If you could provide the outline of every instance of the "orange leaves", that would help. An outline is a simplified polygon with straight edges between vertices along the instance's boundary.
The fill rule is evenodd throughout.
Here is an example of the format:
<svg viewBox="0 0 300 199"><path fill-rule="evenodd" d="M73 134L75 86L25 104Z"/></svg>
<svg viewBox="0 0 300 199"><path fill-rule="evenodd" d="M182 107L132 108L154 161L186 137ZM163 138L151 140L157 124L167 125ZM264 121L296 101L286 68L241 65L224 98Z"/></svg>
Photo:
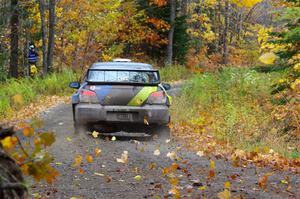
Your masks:
<svg viewBox="0 0 300 199"><path fill-rule="evenodd" d="M94 151L96 157L100 156L102 151L102 150L98 148L97 147Z"/></svg>
<svg viewBox="0 0 300 199"><path fill-rule="evenodd" d="M161 7L167 5L168 1L166 0L150 0L150 4L153 4L159 6L157 7Z"/></svg>
<svg viewBox="0 0 300 199"><path fill-rule="evenodd" d="M170 29L170 24L169 24L165 21L161 19L155 18L147 18L147 22L152 24L156 29L166 31Z"/></svg>
<svg viewBox="0 0 300 199"><path fill-rule="evenodd" d="M24 136L29 137L33 135L34 133L34 129L30 127L26 127L25 129L24 127L23 134Z"/></svg>
<svg viewBox="0 0 300 199"><path fill-rule="evenodd" d="M86 161L89 163L92 163L93 161L93 157L91 155L87 155L86 157Z"/></svg>
<svg viewBox="0 0 300 199"><path fill-rule="evenodd" d="M266 173L265 175L261 176L258 180L258 184L260 188L266 191L267 189L267 184L269 176L273 175L273 173Z"/></svg>

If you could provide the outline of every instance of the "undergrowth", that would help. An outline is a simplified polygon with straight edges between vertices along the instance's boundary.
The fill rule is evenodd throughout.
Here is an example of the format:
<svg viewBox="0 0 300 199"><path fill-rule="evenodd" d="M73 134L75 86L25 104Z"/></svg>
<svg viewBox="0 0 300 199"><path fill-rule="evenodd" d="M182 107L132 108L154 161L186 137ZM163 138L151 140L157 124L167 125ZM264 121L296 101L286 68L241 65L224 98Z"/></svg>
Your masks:
<svg viewBox="0 0 300 199"><path fill-rule="evenodd" d="M180 65L172 65L168 66L165 67L161 68L160 69L160 74L162 81L168 82L175 81L184 80L189 78L192 77L193 73L192 75L191 71L184 66Z"/></svg>
<svg viewBox="0 0 300 199"><path fill-rule="evenodd" d="M182 91L181 95L175 98L171 111L173 116L173 121L177 123L188 123L209 129L217 139L231 143L235 147L247 150L256 150L259 148L266 148L275 150L280 153L287 156L295 152L288 149L298 147L300 143L289 143L287 144L272 117L272 113L274 105L272 104L271 85L275 82L283 75L280 72L262 73L249 69L227 68L220 72L200 74L194 77L187 82Z"/></svg>
<svg viewBox="0 0 300 199"><path fill-rule="evenodd" d="M39 100L42 95L48 96L55 95L62 95L67 94L73 92L68 86L69 82L76 79L76 74L70 70L65 70L60 73L54 73L50 74L44 78L38 77L32 79L28 78L16 79L9 79L5 82L1 83L0 92L0 118L8 117L13 111L17 111L21 108L31 103Z"/></svg>

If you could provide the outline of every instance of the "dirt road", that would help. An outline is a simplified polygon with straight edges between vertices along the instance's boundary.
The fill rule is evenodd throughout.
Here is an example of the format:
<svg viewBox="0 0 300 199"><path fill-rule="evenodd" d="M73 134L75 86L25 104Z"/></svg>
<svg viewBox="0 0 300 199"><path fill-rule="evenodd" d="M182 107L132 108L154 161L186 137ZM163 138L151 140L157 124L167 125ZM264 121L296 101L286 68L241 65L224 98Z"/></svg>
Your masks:
<svg viewBox="0 0 300 199"><path fill-rule="evenodd" d="M38 193L46 198L69 198L73 197L94 198L150 198L163 197L173 198L169 191L172 185L176 185L178 179L178 189L182 198L203 198L204 195L208 198L217 198L219 192L223 191L225 182L230 181L231 185L231 196L241 196L244 198L300 198L300 180L299 176L292 173L281 172L277 172L269 178L266 191L262 191L258 185L258 179L266 173L272 171L268 168L262 169L257 169L253 166L242 168L233 167L230 163L222 159L218 160L214 160L216 164L215 172L217 173L213 180L207 180L210 166L210 160L205 157L200 157L194 153L187 151L173 138L167 144L165 138L154 139L117 137L116 142L103 138L96 139L89 135L82 134L78 135L74 135L71 106L67 104L63 104L51 109L44 115L45 123L45 128L55 132L56 136L56 141L50 150L55 158L55 166L61 174L53 185L47 185L42 183L32 186L31 193ZM95 157L93 163L84 163L81 167L85 173L80 174L79 169L73 166L74 162L74 157L78 154L83 156L94 153L95 147L102 150L101 156ZM120 158L123 151L128 151L128 164L117 163L116 158ZM279 182L289 176L291 183L291 187L289 191L285 191L289 185ZM178 161L172 160L166 155L171 152L175 152L178 157ZM175 162L180 167L173 171L169 171L164 168L170 167ZM154 151L159 149L160 155L158 156L154 155ZM163 175L162 169L168 174Z"/></svg>

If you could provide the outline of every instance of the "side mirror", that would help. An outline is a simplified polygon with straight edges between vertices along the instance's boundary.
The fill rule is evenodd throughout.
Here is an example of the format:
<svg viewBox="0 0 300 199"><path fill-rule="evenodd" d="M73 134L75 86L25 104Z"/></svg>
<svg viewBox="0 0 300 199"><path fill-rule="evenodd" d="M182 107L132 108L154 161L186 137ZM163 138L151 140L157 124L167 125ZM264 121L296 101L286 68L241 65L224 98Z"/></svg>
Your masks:
<svg viewBox="0 0 300 199"><path fill-rule="evenodd" d="M165 90L170 90L171 89L171 85L167 83L162 83L162 87L163 86Z"/></svg>
<svg viewBox="0 0 300 199"><path fill-rule="evenodd" d="M79 82L70 82L69 86L70 88L79 89L81 85L80 84Z"/></svg>

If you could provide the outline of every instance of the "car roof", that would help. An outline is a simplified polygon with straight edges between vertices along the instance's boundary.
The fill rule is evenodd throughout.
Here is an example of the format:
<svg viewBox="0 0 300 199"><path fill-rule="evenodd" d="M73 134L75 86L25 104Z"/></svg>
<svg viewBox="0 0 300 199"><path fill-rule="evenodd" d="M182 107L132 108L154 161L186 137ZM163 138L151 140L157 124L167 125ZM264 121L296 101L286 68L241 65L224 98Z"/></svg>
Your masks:
<svg viewBox="0 0 300 199"><path fill-rule="evenodd" d="M115 69L113 70L117 69L126 70L126 69L133 70L153 70L153 68L150 64L134 62L97 62L99 63L95 63L89 68L92 69Z"/></svg>

